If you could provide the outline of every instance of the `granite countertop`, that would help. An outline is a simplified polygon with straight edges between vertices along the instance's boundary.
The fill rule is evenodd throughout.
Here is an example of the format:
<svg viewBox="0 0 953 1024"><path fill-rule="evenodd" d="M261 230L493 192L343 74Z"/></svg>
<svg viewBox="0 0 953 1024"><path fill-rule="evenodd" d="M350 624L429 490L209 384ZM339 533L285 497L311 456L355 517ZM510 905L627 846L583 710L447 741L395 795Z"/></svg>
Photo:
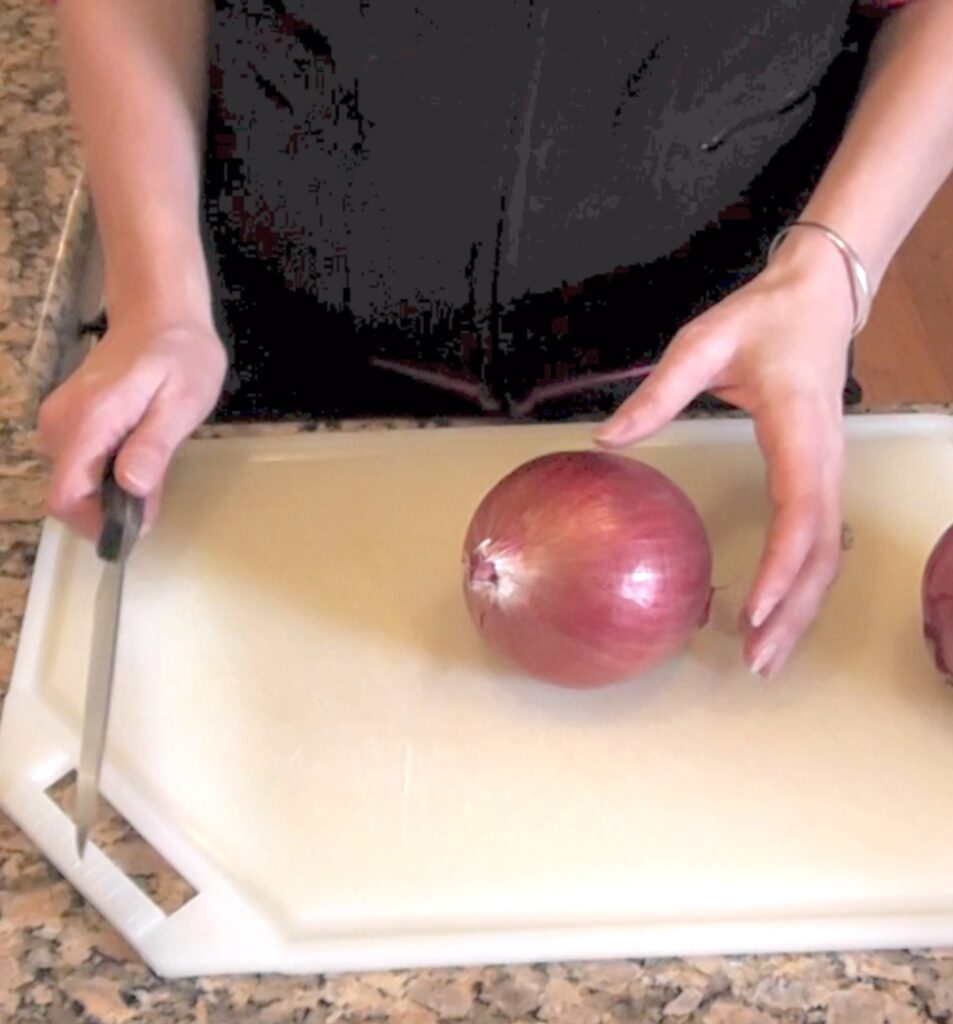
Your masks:
<svg viewBox="0 0 953 1024"><path fill-rule="evenodd" d="M212 1022L277 1024L390 1020L413 1024L458 1020L496 1022L545 1020L569 1024L672 1021L688 1024L807 1024L924 1024L953 1017L953 952L710 958L293 977L219 977L170 982L159 980L8 819L0 814L0 1021L21 1022ZM35 451L32 425L36 397L51 385L66 349L76 346L81 269L91 240L88 196L77 185L80 165L66 107L49 10L31 0L16 0L0 9L0 193L5 197L0 207L0 692L6 692L43 512L45 468ZM107 839L114 856L152 892L167 884L153 854L118 824Z"/></svg>

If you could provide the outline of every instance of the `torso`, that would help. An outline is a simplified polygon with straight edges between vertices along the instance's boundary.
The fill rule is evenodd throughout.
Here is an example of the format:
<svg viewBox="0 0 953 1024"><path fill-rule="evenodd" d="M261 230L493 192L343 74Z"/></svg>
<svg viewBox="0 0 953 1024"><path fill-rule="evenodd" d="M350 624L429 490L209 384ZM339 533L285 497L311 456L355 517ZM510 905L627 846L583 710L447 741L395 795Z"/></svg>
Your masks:
<svg viewBox="0 0 953 1024"><path fill-rule="evenodd" d="M212 35L214 139L208 174L209 234L227 263L268 265L328 329L348 332L355 355L437 364L481 378L506 403L547 375L610 369L652 355L678 323L747 273L767 238L792 214L816 177L840 128L863 61L843 49L853 0L621 3L589 7L582 19L575 3L532 0L475 5L343 0L324 4L313 26L309 0L287 0L283 6L254 0L219 0ZM223 295L224 319L241 317L241 302Z"/></svg>

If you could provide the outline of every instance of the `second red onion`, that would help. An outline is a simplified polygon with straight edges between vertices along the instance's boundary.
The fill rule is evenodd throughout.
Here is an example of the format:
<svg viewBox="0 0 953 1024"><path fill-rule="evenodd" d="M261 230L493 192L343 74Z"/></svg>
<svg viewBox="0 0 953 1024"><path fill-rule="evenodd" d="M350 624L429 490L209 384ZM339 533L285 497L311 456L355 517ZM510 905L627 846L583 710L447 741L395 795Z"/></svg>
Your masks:
<svg viewBox="0 0 953 1024"><path fill-rule="evenodd" d="M953 681L953 525L940 536L932 550L925 567L922 582L922 606L924 634L938 671L949 681Z"/></svg>

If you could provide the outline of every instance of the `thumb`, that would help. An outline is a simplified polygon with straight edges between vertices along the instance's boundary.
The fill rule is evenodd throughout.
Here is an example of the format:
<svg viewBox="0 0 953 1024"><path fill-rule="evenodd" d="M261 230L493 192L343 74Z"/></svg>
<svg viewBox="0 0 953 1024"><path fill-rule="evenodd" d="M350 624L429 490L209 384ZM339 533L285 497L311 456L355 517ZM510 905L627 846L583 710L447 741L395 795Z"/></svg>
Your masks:
<svg viewBox="0 0 953 1024"><path fill-rule="evenodd" d="M623 446L642 439L656 432L679 414L694 398L711 384L716 372L708 346L700 344L693 337L689 343L687 336L677 336L655 369L613 415L593 431L596 442L607 447Z"/></svg>
<svg viewBox="0 0 953 1024"><path fill-rule="evenodd" d="M194 402L160 393L149 407L139 424L128 436L118 452L115 465L116 478L122 487L136 496L147 497L160 489L169 464L177 448L204 418L204 412Z"/></svg>

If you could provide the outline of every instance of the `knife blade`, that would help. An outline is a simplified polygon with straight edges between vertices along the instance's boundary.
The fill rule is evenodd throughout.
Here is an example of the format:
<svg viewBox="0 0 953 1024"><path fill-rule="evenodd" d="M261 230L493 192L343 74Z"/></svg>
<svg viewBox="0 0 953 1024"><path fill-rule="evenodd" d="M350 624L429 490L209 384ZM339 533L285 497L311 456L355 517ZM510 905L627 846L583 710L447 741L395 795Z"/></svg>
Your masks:
<svg viewBox="0 0 953 1024"><path fill-rule="evenodd" d="M99 781L105 745L112 691L126 561L138 537L141 527L144 504L142 500L125 492L115 480L113 463L111 459L105 471L102 489L103 525L96 551L103 564L95 601L92 643L88 668L83 723L77 779L76 824L77 857L83 859L89 831L95 822L98 803Z"/></svg>

